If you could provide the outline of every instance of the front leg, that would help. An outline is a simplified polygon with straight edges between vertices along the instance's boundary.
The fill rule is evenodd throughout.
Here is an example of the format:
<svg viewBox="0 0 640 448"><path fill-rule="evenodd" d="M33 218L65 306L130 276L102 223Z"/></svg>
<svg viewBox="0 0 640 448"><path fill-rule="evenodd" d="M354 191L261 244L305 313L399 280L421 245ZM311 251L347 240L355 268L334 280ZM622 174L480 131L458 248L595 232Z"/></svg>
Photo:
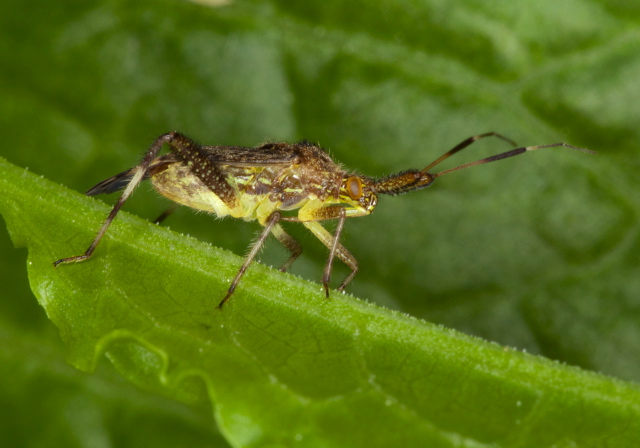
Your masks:
<svg viewBox="0 0 640 448"><path fill-rule="evenodd" d="M328 299L329 293L329 283L334 259L338 249L339 241L344 225L346 214L344 207L340 207L339 212L338 224L337 224L330 250L329 256L323 273L322 281L325 288L326 296ZM347 252L351 257L355 264L347 281L351 281L356 272L358 267L357 262L351 254ZM339 291L342 291L346 285L346 281L339 287ZM344 246L341 250L345 251Z"/></svg>
<svg viewBox="0 0 640 448"><path fill-rule="evenodd" d="M340 235L337 232L335 237L329 232L317 221L309 221L302 224L309 229L330 251L328 260L323 274L322 281L325 289L326 297L329 298L329 283L333 261L336 256L350 268L351 272L340 285L337 290L342 292L348 284L352 281L358 270L358 263L356 259L338 240ZM341 227L340 222L344 222L344 220L340 220L338 226Z"/></svg>
<svg viewBox="0 0 640 448"><path fill-rule="evenodd" d="M329 256L323 273L322 280L325 291L326 297L329 298L329 285L333 263L336 256L350 268L351 272L345 279L338 288L338 291L343 291L346 286L352 281L358 270L358 263L355 258L339 241L347 215L347 208L340 206L319 207L309 206L305 206L300 211L297 218L287 217L282 217L283 220L300 222L312 232L329 250ZM338 222L334 236L318 222L337 218Z"/></svg>

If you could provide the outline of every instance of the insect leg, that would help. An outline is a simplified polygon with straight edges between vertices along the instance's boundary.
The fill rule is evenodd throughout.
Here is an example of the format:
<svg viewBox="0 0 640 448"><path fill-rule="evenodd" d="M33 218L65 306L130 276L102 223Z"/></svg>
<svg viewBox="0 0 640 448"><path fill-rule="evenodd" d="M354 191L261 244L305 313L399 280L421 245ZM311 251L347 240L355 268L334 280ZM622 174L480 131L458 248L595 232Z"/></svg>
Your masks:
<svg viewBox="0 0 640 448"><path fill-rule="evenodd" d="M330 248L329 256L326 264L323 273L322 281L325 288L325 292L327 297L329 296L329 289L328 287L329 283L334 259L336 254L337 248L341 234L343 229L346 216L345 209L341 207L338 222L334 234L332 244ZM355 275L353 271L350 275ZM347 285L342 286L341 284L341 288Z"/></svg>
<svg viewBox="0 0 640 448"><path fill-rule="evenodd" d="M113 208L91 244L84 254L76 256L60 259L54 262L54 267L64 263L79 262L91 257L95 249L124 203L130 196L144 178L150 165L157 155L164 143L172 144L176 139L187 138L173 132L161 135L151 146L143 158L139 165L106 181L102 182L95 187L89 190L87 194L92 195L104 191L97 191L96 188L100 189L104 183L115 178L115 185L119 188L118 182L120 178L130 178L122 195ZM110 192L108 186L104 192ZM113 192L118 188L114 188Z"/></svg>
<svg viewBox="0 0 640 448"><path fill-rule="evenodd" d="M284 230L280 224L275 224L271 230L271 231L281 244L284 245L291 254L290 258L287 260L279 270L285 273L295 260L299 257L302 252L302 247L298 241L287 233Z"/></svg>
<svg viewBox="0 0 640 448"><path fill-rule="evenodd" d="M325 267L322 280L327 298L329 297L329 282L333 261L336 256L350 268L351 272L339 286L338 291L342 291L352 280L358 271L358 263L354 256L338 241L343 227L346 216L343 210L337 218L339 219L335 237L329 232L317 221L302 221L303 225L309 229L330 251L329 258Z"/></svg>
<svg viewBox="0 0 640 448"><path fill-rule="evenodd" d="M179 207L179 204L172 204L171 206L160 215L153 221L154 224L158 224L165 220L168 217Z"/></svg>
<svg viewBox="0 0 640 448"><path fill-rule="evenodd" d="M232 282L225 296L216 308L222 309L223 305L229 300L247 269L260 250L269 234L281 218L280 212L273 212L266 222L264 229L258 238L253 244L241 267Z"/></svg>

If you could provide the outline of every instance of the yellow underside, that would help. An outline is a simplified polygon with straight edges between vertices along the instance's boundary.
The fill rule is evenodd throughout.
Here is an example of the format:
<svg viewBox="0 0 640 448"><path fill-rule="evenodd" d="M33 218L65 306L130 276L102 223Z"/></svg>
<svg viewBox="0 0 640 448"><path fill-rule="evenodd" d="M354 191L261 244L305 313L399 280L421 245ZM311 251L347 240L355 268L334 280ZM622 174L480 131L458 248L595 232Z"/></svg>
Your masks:
<svg viewBox="0 0 640 448"><path fill-rule="evenodd" d="M295 204L289 204L284 209L282 202L270 200L270 194L249 194L236 188L232 198L225 202L215 193L199 178L192 173L190 167L181 163L173 163L161 172L154 174L151 178L154 187L160 194L181 205L215 214L219 217L231 216L235 218L241 218L248 221L255 220L264 225L271 214L276 211L299 209L297 218L302 222L311 222L337 218L337 216L326 214L327 207L338 204L344 206L344 210L347 217L366 216L370 211L347 203L346 199L336 198L327 198L321 201L315 194L309 194Z"/></svg>
<svg viewBox="0 0 640 448"><path fill-rule="evenodd" d="M175 202L188 207L212 213L220 217L231 216L249 221L257 219L262 225L274 211L281 209L281 203L271 201L268 194L254 195L237 192L234 199L236 203L231 206L225 202L197 177L191 173L187 166L177 163L170 166L165 170L151 177L154 188L162 195ZM309 199L306 199L289 208L293 209L300 208Z"/></svg>

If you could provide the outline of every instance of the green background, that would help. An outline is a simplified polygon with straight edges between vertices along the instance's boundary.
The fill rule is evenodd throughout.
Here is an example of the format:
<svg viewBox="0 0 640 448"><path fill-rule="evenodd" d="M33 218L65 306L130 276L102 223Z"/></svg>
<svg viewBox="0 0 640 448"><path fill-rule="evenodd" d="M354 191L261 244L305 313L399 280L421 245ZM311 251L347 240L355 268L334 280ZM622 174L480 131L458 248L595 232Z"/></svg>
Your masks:
<svg viewBox="0 0 640 448"><path fill-rule="evenodd" d="M382 198L373 216L347 221L344 243L359 260L361 271L347 291L365 300L501 344L636 383L610 387L635 390L640 379L640 255L637 226L640 203L637 150L640 91L639 9L622 2L542 1L527 5L510 2L317 2L243 1L222 6L175 2L106 2L99 4L65 1L52 4L8 2L0 19L1 156L30 171L81 192L100 180L134 165L154 137L176 128L204 143L254 145L267 141L308 139L318 141L349 169L372 176L424 166L467 136L497 130L524 145L565 141L599 151L596 157L554 148L444 177L428 190L397 198ZM205 399L186 405L131 386L104 361L94 376L82 374L64 363L66 349L28 286L25 249L15 250L7 233L2 233L0 305L2 432L15 446L136 446L150 441L161 446L226 446L211 419L211 407ZM242 256L257 230L256 223L221 221L181 209L166 225ZM444 422L424 411L416 435L448 434L434 446L485 444L535 446L532 438L491 439L492 431L483 432ZM304 231L292 228L306 250L291 272L314 282L318 293L290 299L305 301L305 309L323 305L319 281L327 250ZM87 221L89 228L72 230L67 242L77 251L88 244L106 209L95 209L95 218L79 206L67 220ZM144 187L124 208L146 218L154 218L167 204ZM446 167L509 149L499 140L487 140L456 156ZM473 363L464 365L441 389L459 392L461 375L477 385ZM482 407L462 400L443 412L461 421ZM273 240L262 257L266 264L279 264L285 255ZM259 284L255 277L234 299L248 301ZM44 189L50 196L35 198L56 209L55 190ZM239 447L240 436L228 426L223 433ZM588 384L608 379L577 373ZM375 439L390 444L383 425ZM224 287L217 285L209 299L214 304ZM331 444L316 427L319 446ZM334 282L348 272L338 264ZM267 443L287 445L287 439L275 437ZM595 402L585 390L585 410Z"/></svg>

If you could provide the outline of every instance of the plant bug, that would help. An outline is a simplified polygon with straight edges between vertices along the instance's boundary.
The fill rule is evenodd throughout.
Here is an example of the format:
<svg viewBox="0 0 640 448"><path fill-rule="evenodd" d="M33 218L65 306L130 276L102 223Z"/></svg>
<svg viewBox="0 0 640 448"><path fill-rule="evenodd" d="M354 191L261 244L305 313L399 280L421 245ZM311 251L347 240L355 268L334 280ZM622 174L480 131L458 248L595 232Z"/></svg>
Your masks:
<svg viewBox="0 0 640 448"><path fill-rule="evenodd" d="M439 177L460 170L519 155L528 151L556 147L563 147L590 153L596 152L562 143L517 148L433 174L429 171L446 159L482 138L496 137L516 146L512 140L494 132L477 135L466 139L421 170L411 169L380 178L375 178L348 173L335 163L323 149L306 141L295 143L267 143L254 148L231 146L201 146L179 132L169 132L158 137L148 150L138 165L99 183L85 193L89 196L125 189L91 244L84 254L54 261L54 265L82 261L91 257L96 247L124 203L143 180L149 179L160 194L181 205L213 213L220 217L229 216L249 221L256 220L263 226L263 231L254 243L218 307L222 307L231 297L242 277L271 233L292 254L279 270L286 271L302 252L301 244L283 230L280 221L301 222L330 250L322 277L325 294L329 298L329 284L333 263L336 256L352 270L337 289L341 291L352 281L358 270L356 258L339 242L346 218L369 215L377 205L378 195L398 195L428 187ZM333 235L320 224L327 220L337 220L337 226ZM165 143L169 147L170 153L158 156ZM284 214L298 209L297 216ZM170 211L160 216L156 223L163 219Z"/></svg>

